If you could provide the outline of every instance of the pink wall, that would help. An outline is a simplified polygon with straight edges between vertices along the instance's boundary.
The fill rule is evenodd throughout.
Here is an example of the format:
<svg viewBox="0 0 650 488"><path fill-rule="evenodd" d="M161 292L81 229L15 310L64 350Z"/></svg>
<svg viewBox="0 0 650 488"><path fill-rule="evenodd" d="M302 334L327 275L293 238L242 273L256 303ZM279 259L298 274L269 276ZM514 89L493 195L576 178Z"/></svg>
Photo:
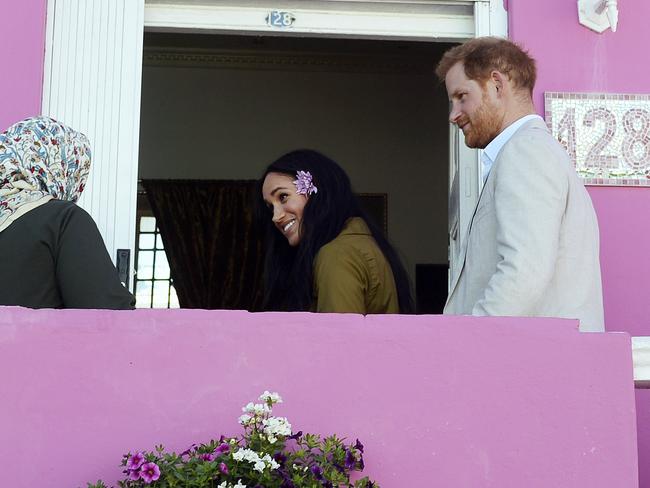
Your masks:
<svg viewBox="0 0 650 488"><path fill-rule="evenodd" d="M0 45L2 49L3 68L0 77L0 89L3 95L0 105L0 131L6 129L9 125L26 117L39 114L41 109L41 98L42 90L46 8L47 0L0 0Z"/></svg>
<svg viewBox="0 0 650 488"><path fill-rule="evenodd" d="M0 486L76 486L98 475L112 477L119 471L113 466L123 450L164 440L177 448L231 426L239 406L267 387L283 390L288 402L285 412L302 426L360 435L369 446L369 466L384 486L401 486L395 480L389 443L403 448L404 443L427 446L401 460L414 476L425 474L449 486L635 486L629 379L629 365L622 360L624 336L577 335L558 322L522 329L513 321L495 320L489 328L467 319L410 318L408 338L391 336L391 328L380 319L345 318L346 324L321 317L309 318L309 335L302 316L282 318L286 323L263 327L270 317L188 312L138 312L134 315L13 311L0 314L0 368L11 373L0 406L0 459ZM543 91L599 91L648 93L650 66L647 61L649 1L635 0L621 2L619 32L598 35L578 25L575 0L509 0L511 37L526 44L538 60L540 72L536 102L541 112ZM646 297L650 284L650 229L642 217L650 213L650 189L591 188L601 227L606 316L609 330L625 330L637 335L650 335L650 306ZM5 66L0 81L4 96L0 109L0 130L17 120L40 112L43 69L46 0L0 1L0 42ZM638 391L639 452L642 460L650 460L650 392ZM285 364L266 368L259 359L259 352L276 353L275 347L295 351ZM335 395L331 410L318 410L320 394ZM650 486L650 462L641 462L641 486ZM534 355L515 352L535 340ZM304 365L304 376L294 378L291 365ZM385 402L385 390L409 396L408 403L390 394ZM414 388L411 371L425 371ZM318 345L306 350L299 347L302 339ZM525 374L517 369L532 362L535 368ZM254 333L259 342L252 345L246 331ZM617 419L615 425L600 425L603 419ZM186 324L182 330L172 323L178 319ZM168 387L178 395L166 397ZM479 408L476 397L487 403Z"/></svg>
<svg viewBox="0 0 650 488"><path fill-rule="evenodd" d="M543 92L548 91L573 91L627 93L650 93L650 64L647 53L650 37L647 23L650 18L650 3L646 0L627 0L619 2L620 14L618 31L598 34L578 24L577 2L573 0L546 0L542 2L523 0L509 0L510 37L526 46L537 60L539 73L535 99L537 109L543 113ZM589 187L598 214L601 231L603 279L607 330L624 330L636 335L650 335L650 301L646 298L650 283L650 261L647 251L650 247L650 228L644 216L650 214L650 189Z"/></svg>
<svg viewBox="0 0 650 488"><path fill-rule="evenodd" d="M573 0L509 0L510 37L526 46L538 61L539 75L536 93L536 107L543 112L543 91L573 91L627 93L650 93L650 64L648 60L650 4L647 0L623 0L619 2L620 16L617 32L594 33L578 24L577 2ZM647 294L650 289L650 223L650 188L590 187L589 191L598 214L601 233L601 248L606 326L608 330L623 330L635 335L650 335L650 301ZM637 395L640 482L642 487L650 487L650 391L640 390Z"/></svg>
<svg viewBox="0 0 650 488"><path fill-rule="evenodd" d="M267 389L277 390L286 398L275 414L288 416L295 427L307 431L359 437L366 446L367 472L384 488L422 487L637 488L637 472L634 397L629 335L619 333L597 334L578 333L575 321L544 319L515 319L427 316L414 317L307 314L250 314L242 312L176 310L123 312L31 310L4 307L0 312L0 371L4 371L0 407L0 486L16 488L77 487L101 477L112 483L120 473L118 466L122 452L163 444L178 450L221 433L235 434L240 407Z"/></svg>

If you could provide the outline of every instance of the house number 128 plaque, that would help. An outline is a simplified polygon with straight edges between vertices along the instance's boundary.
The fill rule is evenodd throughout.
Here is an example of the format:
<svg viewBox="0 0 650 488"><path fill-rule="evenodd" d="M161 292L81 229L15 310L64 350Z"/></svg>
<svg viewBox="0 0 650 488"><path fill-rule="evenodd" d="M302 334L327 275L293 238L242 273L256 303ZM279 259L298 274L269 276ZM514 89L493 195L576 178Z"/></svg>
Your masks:
<svg viewBox="0 0 650 488"><path fill-rule="evenodd" d="M576 170L586 184L599 185L617 185L650 186L650 95L575 93L546 92L545 97L545 111L546 121L552 133L566 149L574 163Z"/></svg>

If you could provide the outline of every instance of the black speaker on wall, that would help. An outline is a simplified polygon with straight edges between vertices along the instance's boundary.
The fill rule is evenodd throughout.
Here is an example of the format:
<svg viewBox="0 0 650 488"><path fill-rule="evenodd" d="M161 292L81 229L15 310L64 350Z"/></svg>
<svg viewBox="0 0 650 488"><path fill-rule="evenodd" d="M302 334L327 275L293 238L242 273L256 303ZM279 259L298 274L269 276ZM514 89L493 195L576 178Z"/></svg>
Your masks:
<svg viewBox="0 0 650 488"><path fill-rule="evenodd" d="M448 281L448 264L416 264L416 313L421 314L442 314L447 297Z"/></svg>

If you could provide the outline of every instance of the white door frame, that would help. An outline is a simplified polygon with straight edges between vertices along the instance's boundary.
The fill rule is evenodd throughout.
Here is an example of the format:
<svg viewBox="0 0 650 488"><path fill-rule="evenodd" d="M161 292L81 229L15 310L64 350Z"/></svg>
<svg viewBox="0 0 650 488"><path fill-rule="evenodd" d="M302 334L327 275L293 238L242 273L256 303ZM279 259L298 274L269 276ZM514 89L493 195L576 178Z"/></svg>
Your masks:
<svg viewBox="0 0 650 488"><path fill-rule="evenodd" d="M80 203L95 219L113 260L119 247L135 251L135 231L141 83L144 29L193 32L346 37L440 41L461 41L481 35L507 36L507 15L501 0L250 0L243 6L236 0L48 0L45 69L42 111L87 133L93 146L93 167L87 187ZM461 181L469 185L460 192L459 219L461 235L480 190L478 152L459 149L460 139L456 138L457 165ZM272 27L267 24L267 17L272 10L289 11L295 19L290 27ZM454 264L454 253L450 253L450 261ZM132 257L130 275L134 275Z"/></svg>
<svg viewBox="0 0 650 488"><path fill-rule="evenodd" d="M55 118L85 133L91 142L92 156L90 176L78 204L88 211L96 222L111 257L115 262L117 249L131 249L131 259L129 284L132 285L133 252L135 245L135 234L141 83L144 22L144 0L47 0L47 16L42 113Z"/></svg>

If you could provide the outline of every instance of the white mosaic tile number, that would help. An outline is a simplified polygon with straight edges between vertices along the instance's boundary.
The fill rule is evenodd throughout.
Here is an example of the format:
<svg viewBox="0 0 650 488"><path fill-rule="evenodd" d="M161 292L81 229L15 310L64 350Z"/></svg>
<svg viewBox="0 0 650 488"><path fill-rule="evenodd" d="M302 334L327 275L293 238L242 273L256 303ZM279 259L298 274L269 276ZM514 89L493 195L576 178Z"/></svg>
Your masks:
<svg viewBox="0 0 650 488"><path fill-rule="evenodd" d="M577 172L584 180L585 184L602 185L619 185L650 186L650 95L629 95L545 92L545 111L546 121L552 133L566 149L574 163Z"/></svg>

